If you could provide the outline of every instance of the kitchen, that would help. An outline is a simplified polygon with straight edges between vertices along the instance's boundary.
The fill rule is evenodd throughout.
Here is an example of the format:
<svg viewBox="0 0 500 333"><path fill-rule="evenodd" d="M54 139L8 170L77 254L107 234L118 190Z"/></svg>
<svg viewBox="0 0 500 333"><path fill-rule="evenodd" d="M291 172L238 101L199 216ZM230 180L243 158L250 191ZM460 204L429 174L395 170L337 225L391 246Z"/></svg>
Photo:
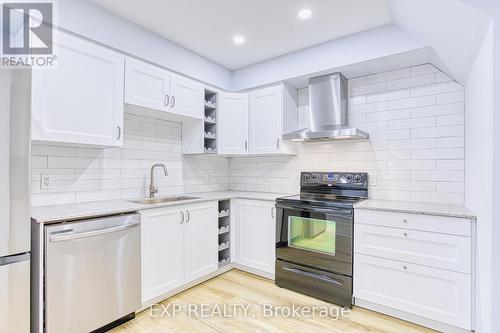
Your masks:
<svg viewBox="0 0 500 333"><path fill-rule="evenodd" d="M9 297L1 297L3 332L172 331L263 331L292 332L298 330L362 332L362 326L377 332L495 332L497 259L495 213L495 96L496 8L463 1L443 1L429 14L427 3L413 1L297 2L277 1L272 4L222 1L210 6L198 1L143 5L133 2L71 0L54 2L53 37L54 68L2 69L1 76L3 120L2 149L10 157L2 162L4 212L0 260L3 289L13 292ZM289 318L283 310L297 305L349 310L342 316ZM236 317L205 318L196 310L199 303L236 305ZM449 24L449 30L434 37L412 16L425 15L430 25ZM257 8L273 34L261 32L251 17ZM164 23L161 14L166 8L181 15ZM344 12L347 19L332 22L328 13ZM283 26L270 28L277 14L283 16ZM282 309L266 319L264 308ZM205 19L213 28L200 35ZM94 17L95 25L90 27L82 17ZM257 320L247 313L246 308L257 311ZM461 54L449 52L460 47Z"/></svg>

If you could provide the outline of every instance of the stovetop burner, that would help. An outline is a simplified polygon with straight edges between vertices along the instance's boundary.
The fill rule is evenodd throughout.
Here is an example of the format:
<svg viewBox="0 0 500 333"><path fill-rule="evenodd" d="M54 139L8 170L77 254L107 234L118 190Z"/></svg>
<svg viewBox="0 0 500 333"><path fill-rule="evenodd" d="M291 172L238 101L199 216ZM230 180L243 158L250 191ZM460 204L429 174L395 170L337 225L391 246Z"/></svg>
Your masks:
<svg viewBox="0 0 500 333"><path fill-rule="evenodd" d="M355 203L367 198L368 184L368 174L364 173L328 172L301 172L301 193L297 195L288 196L276 199L279 203L297 204L326 207L340 207L351 208Z"/></svg>

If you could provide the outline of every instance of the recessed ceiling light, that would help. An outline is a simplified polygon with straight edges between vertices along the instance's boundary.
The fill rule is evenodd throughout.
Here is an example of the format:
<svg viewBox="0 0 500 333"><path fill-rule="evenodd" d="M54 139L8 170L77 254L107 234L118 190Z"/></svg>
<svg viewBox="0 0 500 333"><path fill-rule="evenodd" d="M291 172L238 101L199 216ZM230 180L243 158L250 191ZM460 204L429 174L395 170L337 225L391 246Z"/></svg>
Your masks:
<svg viewBox="0 0 500 333"><path fill-rule="evenodd" d="M312 11L308 9L303 9L299 11L298 16L299 18L304 20L310 18L312 14Z"/></svg>
<svg viewBox="0 0 500 333"><path fill-rule="evenodd" d="M245 43L245 38L243 36L239 35L233 37L233 42L238 45L241 45Z"/></svg>

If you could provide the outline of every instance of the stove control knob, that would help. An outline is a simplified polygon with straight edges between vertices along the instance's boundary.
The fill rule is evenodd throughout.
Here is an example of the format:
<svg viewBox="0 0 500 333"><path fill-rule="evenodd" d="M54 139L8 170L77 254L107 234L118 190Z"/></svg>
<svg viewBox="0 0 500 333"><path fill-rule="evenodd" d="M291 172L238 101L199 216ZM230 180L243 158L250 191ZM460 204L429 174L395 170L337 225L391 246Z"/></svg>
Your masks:
<svg viewBox="0 0 500 333"><path fill-rule="evenodd" d="M354 177L354 181L357 183L359 183L361 180L361 176L359 175L355 175Z"/></svg>
<svg viewBox="0 0 500 333"><path fill-rule="evenodd" d="M346 179L349 183L350 182L354 179L353 178L352 174L348 174L346 177Z"/></svg>
<svg viewBox="0 0 500 333"><path fill-rule="evenodd" d="M317 174L313 174L312 176L312 180L316 180L317 178Z"/></svg>
<svg viewBox="0 0 500 333"><path fill-rule="evenodd" d="M310 175L308 174L307 173L304 177L304 178L306 181L310 180Z"/></svg>

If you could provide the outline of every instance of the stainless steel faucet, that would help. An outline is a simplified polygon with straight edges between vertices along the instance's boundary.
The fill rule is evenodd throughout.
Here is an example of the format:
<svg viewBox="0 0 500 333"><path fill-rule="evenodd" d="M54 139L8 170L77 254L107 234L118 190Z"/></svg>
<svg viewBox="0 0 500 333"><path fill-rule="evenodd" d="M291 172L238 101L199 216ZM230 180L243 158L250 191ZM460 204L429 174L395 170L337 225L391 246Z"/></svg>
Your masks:
<svg viewBox="0 0 500 333"><path fill-rule="evenodd" d="M158 193L158 189L154 187L154 169L158 167L162 167L164 172L165 176L168 176L168 172L166 167L165 164L154 164L151 168L151 174L149 190L149 196L150 198L154 198L155 194Z"/></svg>

